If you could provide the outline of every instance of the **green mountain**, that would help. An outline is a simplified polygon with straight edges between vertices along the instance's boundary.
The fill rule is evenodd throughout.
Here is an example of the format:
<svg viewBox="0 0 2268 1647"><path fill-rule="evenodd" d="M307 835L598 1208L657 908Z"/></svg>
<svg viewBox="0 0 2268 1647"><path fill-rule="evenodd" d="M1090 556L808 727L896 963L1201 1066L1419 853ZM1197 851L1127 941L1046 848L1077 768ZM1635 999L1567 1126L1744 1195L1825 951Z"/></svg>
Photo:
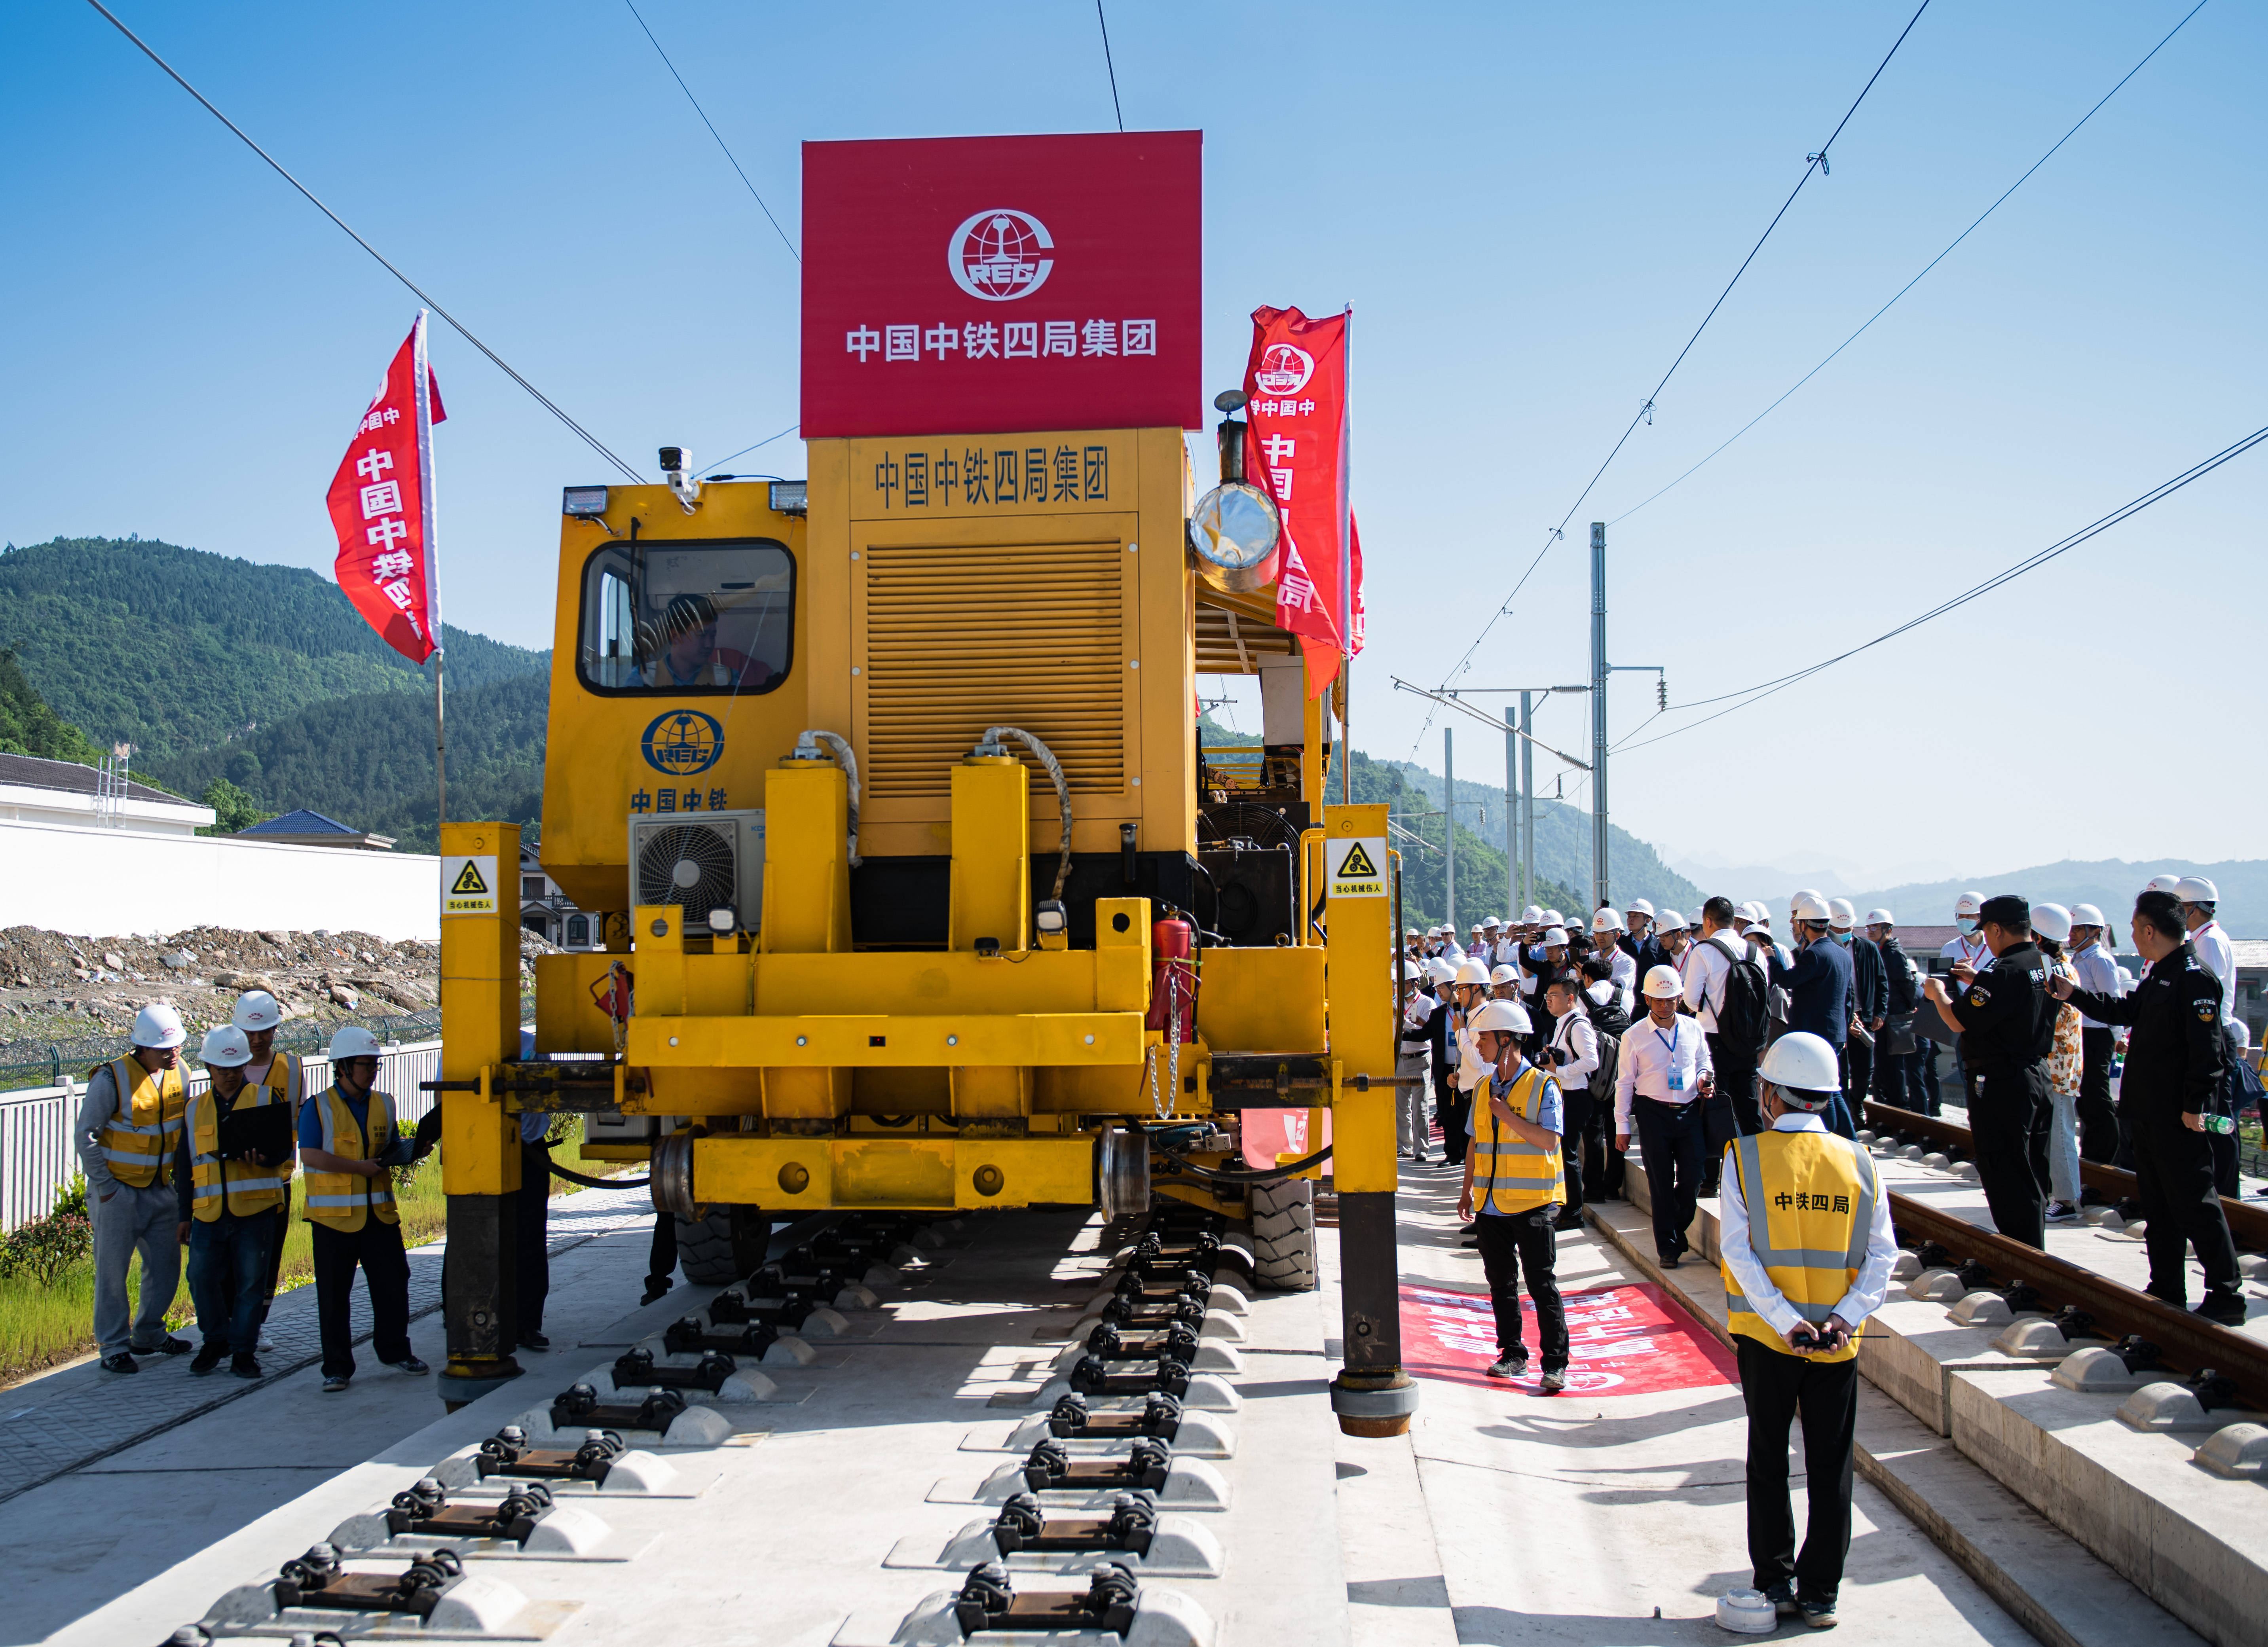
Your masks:
<svg viewBox="0 0 2268 1647"><path fill-rule="evenodd" d="M76 726L62 719L31 685L13 650L0 650L0 752L93 765L101 754Z"/></svg>
<svg viewBox="0 0 2268 1647"><path fill-rule="evenodd" d="M163 774L176 757L214 749L317 702L370 694L419 690L424 673L394 653L372 632L336 585L307 570L266 565L136 538L63 540L0 551L0 646L13 649L27 678L62 718L81 728L98 747L125 740L136 746L136 763ZM444 626L451 691L512 678L548 674L549 656Z"/></svg>

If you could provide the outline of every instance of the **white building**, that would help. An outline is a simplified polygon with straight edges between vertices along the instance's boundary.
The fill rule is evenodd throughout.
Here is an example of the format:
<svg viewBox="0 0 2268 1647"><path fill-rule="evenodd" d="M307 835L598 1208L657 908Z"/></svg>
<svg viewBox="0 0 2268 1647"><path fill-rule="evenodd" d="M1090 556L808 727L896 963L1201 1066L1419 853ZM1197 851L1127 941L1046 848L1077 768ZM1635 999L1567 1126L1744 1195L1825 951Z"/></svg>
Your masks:
<svg viewBox="0 0 2268 1647"><path fill-rule="evenodd" d="M0 820L32 823L85 825L98 823L137 833L193 837L197 828L211 827L217 820L213 809L130 780L113 807L104 805L103 774L84 764L0 753Z"/></svg>

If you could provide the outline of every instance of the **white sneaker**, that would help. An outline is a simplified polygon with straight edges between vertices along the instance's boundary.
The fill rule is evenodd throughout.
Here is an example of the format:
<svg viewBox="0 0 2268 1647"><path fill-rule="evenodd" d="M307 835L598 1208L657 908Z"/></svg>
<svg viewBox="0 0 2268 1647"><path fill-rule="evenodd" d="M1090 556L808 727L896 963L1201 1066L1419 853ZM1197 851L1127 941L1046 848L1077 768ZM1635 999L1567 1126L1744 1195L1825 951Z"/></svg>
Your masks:
<svg viewBox="0 0 2268 1647"><path fill-rule="evenodd" d="M1528 1357L1522 1356L1516 1357L1503 1357L1490 1364L1485 1370L1486 1376L1501 1379L1516 1379L1525 1374L1528 1363Z"/></svg>
<svg viewBox="0 0 2268 1647"><path fill-rule="evenodd" d="M276 1344L264 1330L258 1335L257 1350L261 1353L273 1352L276 1349Z"/></svg>

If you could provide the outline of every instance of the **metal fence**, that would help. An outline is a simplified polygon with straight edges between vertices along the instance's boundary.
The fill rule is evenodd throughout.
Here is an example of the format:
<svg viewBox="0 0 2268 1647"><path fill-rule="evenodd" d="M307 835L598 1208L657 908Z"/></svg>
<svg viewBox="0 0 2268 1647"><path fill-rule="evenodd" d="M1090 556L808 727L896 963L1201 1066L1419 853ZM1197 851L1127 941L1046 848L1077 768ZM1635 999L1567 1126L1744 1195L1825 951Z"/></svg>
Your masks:
<svg viewBox="0 0 2268 1647"><path fill-rule="evenodd" d="M127 1055L131 1044L126 1036L110 1035L0 1043L0 1089L23 1085L59 1085L99 1064ZM438 1036L442 1025L438 1005L413 1013L356 1018L354 1022L377 1034L382 1041L410 1042ZM323 1025L310 1019L282 1026L276 1033L275 1049L304 1055L320 1055L339 1024ZM532 1016L532 998L524 1004Z"/></svg>
<svg viewBox="0 0 2268 1647"><path fill-rule="evenodd" d="M49 1211L79 1168L71 1135L86 1083L72 1080L43 1087L0 1092L0 1231L11 1230ZM440 1078L440 1041L437 1039L383 1045L377 1085L394 1096L397 1118L412 1124L431 1108L435 1095L419 1090L419 1083ZM317 1052L303 1057L304 1086L308 1092L321 1092L331 1081L328 1056ZM188 1072L188 1090L194 1094L204 1091L208 1077L201 1068Z"/></svg>

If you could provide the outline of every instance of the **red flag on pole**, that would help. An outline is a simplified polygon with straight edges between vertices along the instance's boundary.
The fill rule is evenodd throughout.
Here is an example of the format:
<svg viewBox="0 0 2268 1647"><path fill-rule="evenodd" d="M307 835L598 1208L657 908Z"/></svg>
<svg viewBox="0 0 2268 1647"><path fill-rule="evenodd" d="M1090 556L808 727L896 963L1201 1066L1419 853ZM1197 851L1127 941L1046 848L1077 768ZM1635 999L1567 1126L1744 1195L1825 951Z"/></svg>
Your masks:
<svg viewBox="0 0 2268 1647"><path fill-rule="evenodd" d="M1247 394L1246 474L1274 496L1282 516L1283 540L1278 589L1277 625L1300 637L1307 663L1310 695L1320 695L1338 673L1340 660L1362 650L1361 554L1348 499L1350 472L1347 357L1350 314L1310 320L1296 308L1262 307L1253 312L1254 334L1244 387Z"/></svg>
<svg viewBox="0 0 2268 1647"><path fill-rule="evenodd" d="M433 531L434 495L431 428L446 416L427 356L426 313L421 311L359 423L328 492L328 504L339 542L335 573L344 593L389 646L414 663L423 664L439 646L439 601Z"/></svg>

